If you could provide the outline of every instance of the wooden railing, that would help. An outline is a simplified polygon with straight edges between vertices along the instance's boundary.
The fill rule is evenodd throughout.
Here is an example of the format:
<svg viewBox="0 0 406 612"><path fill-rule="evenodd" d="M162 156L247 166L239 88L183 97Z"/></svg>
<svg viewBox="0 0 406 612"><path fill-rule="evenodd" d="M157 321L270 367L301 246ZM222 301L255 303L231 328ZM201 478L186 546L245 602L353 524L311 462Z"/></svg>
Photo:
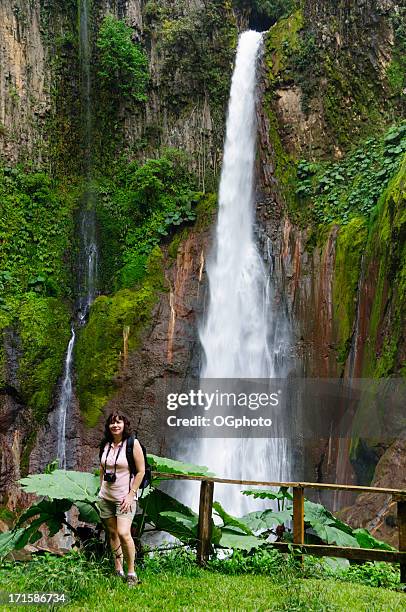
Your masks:
<svg viewBox="0 0 406 612"><path fill-rule="evenodd" d="M400 579L402 583L406 582L406 490L360 486L320 483L298 482L272 482L224 479L215 477L193 476L153 472L153 476L169 479L201 481L200 493L197 559L199 564L204 565L208 560L211 548L211 523L214 487L214 483L236 484L253 486L284 487L293 488L293 543L275 542L268 544L283 552L288 552L292 551L300 555L326 556L347 558L352 560L400 562ZM397 504L397 518L399 538L399 550L395 551L326 545L304 544L304 489L325 489L357 492L376 493L390 495Z"/></svg>

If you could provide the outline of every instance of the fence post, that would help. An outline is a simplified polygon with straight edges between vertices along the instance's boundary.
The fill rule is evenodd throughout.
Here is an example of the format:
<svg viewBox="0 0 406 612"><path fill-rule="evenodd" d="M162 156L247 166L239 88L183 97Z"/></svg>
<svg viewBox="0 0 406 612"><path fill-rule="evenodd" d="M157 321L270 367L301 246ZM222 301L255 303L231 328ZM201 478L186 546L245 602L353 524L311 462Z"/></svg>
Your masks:
<svg viewBox="0 0 406 612"><path fill-rule="evenodd" d="M297 544L304 544L304 487L294 487L293 490L293 542Z"/></svg>
<svg viewBox="0 0 406 612"><path fill-rule="evenodd" d="M293 488L293 540L294 544L304 544L304 487L300 486ZM303 555L300 555L299 558L302 564L303 564L304 559Z"/></svg>
<svg viewBox="0 0 406 612"><path fill-rule="evenodd" d="M398 497L397 504L397 516L399 539L399 552L406 552L406 498L400 499ZM406 583L406 562L400 562L400 583Z"/></svg>
<svg viewBox="0 0 406 612"><path fill-rule="evenodd" d="M214 482L203 480L201 483L200 492L199 515L198 532L197 561L200 565L204 565L208 561L211 544L212 508L213 500Z"/></svg>

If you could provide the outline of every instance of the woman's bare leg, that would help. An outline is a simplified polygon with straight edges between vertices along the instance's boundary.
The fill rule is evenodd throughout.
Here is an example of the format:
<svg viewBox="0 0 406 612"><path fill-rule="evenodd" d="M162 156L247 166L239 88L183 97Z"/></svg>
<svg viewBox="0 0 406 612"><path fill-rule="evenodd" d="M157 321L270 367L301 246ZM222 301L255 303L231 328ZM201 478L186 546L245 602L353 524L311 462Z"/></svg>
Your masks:
<svg viewBox="0 0 406 612"><path fill-rule="evenodd" d="M135 551L135 547L133 539L131 535L131 527L132 521L126 518L118 516L117 519L117 529L119 538L121 543L121 547L123 551L125 559L127 563L127 570L129 574L134 573Z"/></svg>
<svg viewBox="0 0 406 612"><path fill-rule="evenodd" d="M123 570L123 555L119 536L117 526L117 517L111 517L104 520L107 527L111 549L112 551L116 570L122 572Z"/></svg>

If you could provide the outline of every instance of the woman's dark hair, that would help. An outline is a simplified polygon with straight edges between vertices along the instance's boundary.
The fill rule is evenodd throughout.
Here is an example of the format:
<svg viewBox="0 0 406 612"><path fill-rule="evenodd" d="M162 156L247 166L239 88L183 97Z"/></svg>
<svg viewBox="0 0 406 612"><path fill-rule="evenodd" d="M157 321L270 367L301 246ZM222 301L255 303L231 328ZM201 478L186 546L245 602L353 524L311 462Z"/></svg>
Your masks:
<svg viewBox="0 0 406 612"><path fill-rule="evenodd" d="M104 449L106 443L113 442L113 437L109 427L112 423L118 420L122 420L124 423L124 427L122 437L123 440L125 440L131 436L131 427L130 422L126 415L117 410L111 412L106 421L105 425L104 434L101 442L100 447Z"/></svg>

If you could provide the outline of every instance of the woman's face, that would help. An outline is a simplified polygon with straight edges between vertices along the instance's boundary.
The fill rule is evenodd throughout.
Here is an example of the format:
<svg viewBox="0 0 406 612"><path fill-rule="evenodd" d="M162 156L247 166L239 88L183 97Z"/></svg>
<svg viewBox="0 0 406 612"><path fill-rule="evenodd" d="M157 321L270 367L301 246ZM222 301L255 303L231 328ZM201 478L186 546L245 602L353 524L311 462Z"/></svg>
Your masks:
<svg viewBox="0 0 406 612"><path fill-rule="evenodd" d="M112 434L116 436L122 434L124 429L124 422L122 419L116 418L109 424L109 428Z"/></svg>

